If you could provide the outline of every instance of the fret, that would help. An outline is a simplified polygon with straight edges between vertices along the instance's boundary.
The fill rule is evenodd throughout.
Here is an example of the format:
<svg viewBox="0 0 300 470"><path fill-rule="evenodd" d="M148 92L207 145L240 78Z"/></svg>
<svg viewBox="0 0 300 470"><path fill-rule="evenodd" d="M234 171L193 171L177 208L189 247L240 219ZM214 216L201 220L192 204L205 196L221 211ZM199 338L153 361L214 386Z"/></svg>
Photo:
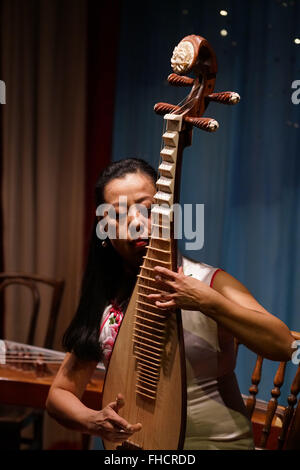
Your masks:
<svg viewBox="0 0 300 470"><path fill-rule="evenodd" d="M153 236L151 235L150 239L150 243L152 240L158 240L158 241L171 243L171 239L168 239L157 236Z"/></svg>
<svg viewBox="0 0 300 470"><path fill-rule="evenodd" d="M154 377L154 381L155 380L159 377L160 373L157 369L158 368L154 369L146 364L140 362L137 367L138 372L141 373L145 372L145 373L149 374Z"/></svg>
<svg viewBox="0 0 300 470"><path fill-rule="evenodd" d="M162 137L164 141L165 145L169 146L170 147L177 147L178 143L178 133L175 131L172 132L168 131L164 133Z"/></svg>
<svg viewBox="0 0 300 470"><path fill-rule="evenodd" d="M148 267L150 266L144 266L144 264L141 268L141 269L145 269L149 271L154 272L154 268Z"/></svg>
<svg viewBox="0 0 300 470"><path fill-rule="evenodd" d="M147 322L155 324L157 326L164 328L165 324L164 318L162 322L160 322L157 320L152 320L145 316L140 316L136 314L135 317L141 320L147 321ZM137 310L138 312L142 312L148 314L149 314L148 312L139 308ZM159 331L161 331L160 329Z"/></svg>
<svg viewBox="0 0 300 470"><path fill-rule="evenodd" d="M154 395L150 395L144 392L145 391L140 391L137 387L137 393L141 395L147 397L145 398L155 399L155 395L156 397L155 393Z"/></svg>
<svg viewBox="0 0 300 470"><path fill-rule="evenodd" d="M163 330L157 330L157 333L161 335L158 337L156 333L145 331L140 327L144 327L152 330L152 329L149 325L138 323L136 320L136 323L134 327L137 334L139 334L143 335L144 333L147 334L155 340L160 341L164 338L164 335L165 331ZM143 319L145 318L143 317L142 317Z"/></svg>
<svg viewBox="0 0 300 470"><path fill-rule="evenodd" d="M147 384L150 386L155 387L157 386L157 381L153 381L149 379L147 379L149 378L143 375L140 375L139 379L142 383L146 383Z"/></svg>
<svg viewBox="0 0 300 470"><path fill-rule="evenodd" d="M157 205L152 208L151 215L153 214L156 215L161 215L166 217L168 221L170 221L173 211L170 207L168 207L161 205ZM166 228L168 228L167 226Z"/></svg>
<svg viewBox="0 0 300 470"><path fill-rule="evenodd" d="M161 311L161 309L155 305L153 304L148 303L140 300L137 300L137 302L143 305L148 306L151 308L154 308L156 310ZM166 314L162 317L160 318L166 318ZM152 315L152 313L159 316L161 315L156 314L153 312L151 312ZM142 294L137 294L140 295L144 295Z"/></svg>
<svg viewBox="0 0 300 470"><path fill-rule="evenodd" d="M157 376L159 376L160 373L157 367L154 368L153 365L149 365L147 362L142 359L140 359L138 364L137 368L139 371L141 367L145 368L150 371L148 372L153 371L151 372Z"/></svg>
<svg viewBox="0 0 300 470"><path fill-rule="evenodd" d="M161 363L161 358L156 358L150 357L146 354L141 353L143 352L138 351L135 355L137 359L141 359L147 363L153 365L151 366L159 367ZM136 350L136 347L135 348Z"/></svg>
<svg viewBox="0 0 300 470"><path fill-rule="evenodd" d="M165 255L167 254L168 255L172 252L169 250L164 250L159 248L153 247L149 245L149 249L156 251Z"/></svg>
<svg viewBox="0 0 300 470"><path fill-rule="evenodd" d="M156 394L156 390L149 386L150 387L148 387L143 384L138 383L137 385L137 389L142 389L143 393L145 391L152 395L152 398L155 398Z"/></svg>
<svg viewBox="0 0 300 470"><path fill-rule="evenodd" d="M143 258L152 262L159 263L166 265L167 265L171 266L171 262L165 261L160 259L156 259L148 256L146 255L147 256L143 256Z"/></svg>
<svg viewBox="0 0 300 470"><path fill-rule="evenodd" d="M149 399L153 399L152 400L156 398L152 396L149 396L149 395L142 392L138 390L136 390L136 393L142 396L143 397L145 397ZM139 447L137 448L141 448L143 447ZM123 442L122 446L124 444ZM124 442L126 442L125 440Z"/></svg>
<svg viewBox="0 0 300 470"><path fill-rule="evenodd" d="M144 309L140 307L137 307L137 311L144 313L148 315L154 316L157 320L157 321L164 322L161 324L164 324L167 318L167 315L161 315L157 313L147 310Z"/></svg>
<svg viewBox="0 0 300 470"><path fill-rule="evenodd" d="M175 167L176 166L169 162L162 161L158 169L163 176L171 177L172 178L174 177Z"/></svg>
<svg viewBox="0 0 300 470"><path fill-rule="evenodd" d="M150 383L142 379L139 379L137 385L148 390L154 394L156 394L156 392L157 384Z"/></svg>
<svg viewBox="0 0 300 470"><path fill-rule="evenodd" d="M146 353L146 355L150 355L151 358L151 355L154 355L158 357L159 358L161 358L161 353L162 349L158 350L160 352L155 352L148 349L146 349L141 346L137 344L135 344L135 349L137 349L138 350ZM154 359L156 359L155 357Z"/></svg>
<svg viewBox="0 0 300 470"><path fill-rule="evenodd" d="M143 381L148 382L152 385L156 385L157 383L158 377L156 380L143 373L142 372L141 370L139 373L139 377L141 377Z"/></svg>
<svg viewBox="0 0 300 470"><path fill-rule="evenodd" d="M169 226L166 226L159 224L153 222L152 224L151 222L151 227L155 227L160 228L164 230L169 230ZM164 237L163 240L165 240ZM152 234L151 237L152 239ZM169 239L170 241L170 238Z"/></svg>
<svg viewBox="0 0 300 470"><path fill-rule="evenodd" d="M140 291L140 289L147 289L151 291L153 292L151 293L155 293L159 292L159 290L155 288L145 285L139 284L138 287L138 291ZM141 293L139 292L138 292L139 294Z"/></svg>
<svg viewBox="0 0 300 470"><path fill-rule="evenodd" d="M142 280L148 281L151 282L156 282L155 279L150 278L139 274L137 277Z"/></svg>
<svg viewBox="0 0 300 470"><path fill-rule="evenodd" d="M164 202L170 203L168 204L171 205L172 201L172 195L163 191L159 191L154 195L154 199Z"/></svg>
<svg viewBox="0 0 300 470"><path fill-rule="evenodd" d="M153 343L159 346L160 344L161 346L161 343L153 340L147 337L146 338L143 334L142 339L143 338L144 342L145 341ZM141 336L140 336L135 332L138 330L134 329L133 337L137 339L135 340L139 340L141 337ZM145 332L142 333L144 334Z"/></svg>
<svg viewBox="0 0 300 470"><path fill-rule="evenodd" d="M158 337L158 336L145 330L141 330L140 331L139 326L138 324L136 328L136 325L133 330L133 336L135 336L137 338L137 342L139 340L142 335L144 342L150 342L154 344L159 347L162 345L165 340L164 336L162 336Z"/></svg>
<svg viewBox="0 0 300 470"><path fill-rule="evenodd" d="M166 146L161 150L160 154L163 160L173 163L176 161L177 153L177 149L173 147L167 146Z"/></svg>
<svg viewBox="0 0 300 470"><path fill-rule="evenodd" d="M158 355L161 355L163 348L162 343L159 343L154 346L150 344L147 343L147 338L141 337L137 337L139 338L135 341L135 345L141 348L146 348L144 347L150 348L149 350L150 354L152 352Z"/></svg>
<svg viewBox="0 0 300 470"><path fill-rule="evenodd" d="M146 269L144 270L150 271L151 274L155 273L157 271L153 270L155 269L149 266L142 266L141 269ZM155 280L155 277L153 277L153 280Z"/></svg>
<svg viewBox="0 0 300 470"><path fill-rule="evenodd" d="M159 334L163 336L160 337L163 338L165 332L161 330L155 329L157 328L151 327L149 326L139 322L137 318L136 320L136 324L139 325L144 326L142 327L148 329L152 331L156 331L158 335ZM156 337L154 333L153 335L155 337Z"/></svg>
<svg viewBox="0 0 300 470"><path fill-rule="evenodd" d="M163 192L167 192L172 193L172 188L174 181L173 179L166 177L162 176L157 180L156 184L159 189L163 188Z"/></svg>
<svg viewBox="0 0 300 470"><path fill-rule="evenodd" d="M147 377L146 379L141 375L139 375L138 380L138 384L140 385L144 385L150 389L154 392L157 386L157 381L152 379L153 380L147 382Z"/></svg>

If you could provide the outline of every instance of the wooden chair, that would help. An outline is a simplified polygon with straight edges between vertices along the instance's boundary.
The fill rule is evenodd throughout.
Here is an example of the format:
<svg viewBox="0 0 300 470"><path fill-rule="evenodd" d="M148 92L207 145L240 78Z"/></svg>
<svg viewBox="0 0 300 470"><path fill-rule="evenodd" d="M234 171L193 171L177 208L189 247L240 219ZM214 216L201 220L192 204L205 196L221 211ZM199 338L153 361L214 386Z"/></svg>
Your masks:
<svg viewBox="0 0 300 470"><path fill-rule="evenodd" d="M252 422L256 450L300 450L300 399L297 399L300 389L300 364L295 365L296 372L290 388L290 393L287 398L286 402L286 406L279 405L278 400L281 394L281 388L284 382L287 362L280 362L275 374L273 382L274 386L271 391L271 397L269 402L257 399L258 389L262 376L262 370L263 362L267 360L258 355L251 379L252 384L249 389L249 396L242 395ZM291 332L296 340L300 340L300 333L296 332Z"/></svg>
<svg viewBox="0 0 300 470"><path fill-rule="evenodd" d="M42 449L43 441L43 410L19 406L0 404L0 449L7 449L16 450L21 448L34 449ZM0 292L2 293L4 289L11 285L19 285L27 287L31 292L33 301L28 332L26 342L29 345L34 345L38 317L40 309L40 289L42 285L46 285L50 287L52 291L52 296L49 315L43 347L48 349L52 349L59 310L64 289L65 282L47 278L36 275L21 273L0 273ZM33 428L32 437L28 438L22 436L22 430L26 428L30 424ZM24 315L25 311L20 313Z"/></svg>

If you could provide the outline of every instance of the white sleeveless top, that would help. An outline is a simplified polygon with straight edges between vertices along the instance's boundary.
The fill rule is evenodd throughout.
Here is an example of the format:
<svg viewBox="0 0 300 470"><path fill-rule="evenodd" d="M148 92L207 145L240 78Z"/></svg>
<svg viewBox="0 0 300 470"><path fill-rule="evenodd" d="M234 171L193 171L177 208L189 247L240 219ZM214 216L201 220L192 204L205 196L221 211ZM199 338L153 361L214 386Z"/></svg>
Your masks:
<svg viewBox="0 0 300 470"><path fill-rule="evenodd" d="M213 320L199 311L182 310L182 317L186 360L187 382L187 424L184 448L189 450L202 449L210 450L225 449L231 450L238 449L250 450L254 448L252 433L252 427L247 415L234 372L235 364L234 339L232 335ZM208 285L212 286L213 278L219 269L183 258L183 273L192 276Z"/></svg>
<svg viewBox="0 0 300 470"><path fill-rule="evenodd" d="M186 359L187 381L187 422L184 449L191 450L201 449L208 450L226 449L230 450L241 449L248 450L254 448L252 433L252 427L247 415L234 372L235 363L234 344L234 337L214 321L199 311L182 310L182 318ZM103 361L106 366L108 362L117 332L127 306L125 301L120 307L113 303L104 310L101 322L99 339L104 356ZM190 275L211 286L218 269L205 264L192 261L182 257L184 275Z"/></svg>

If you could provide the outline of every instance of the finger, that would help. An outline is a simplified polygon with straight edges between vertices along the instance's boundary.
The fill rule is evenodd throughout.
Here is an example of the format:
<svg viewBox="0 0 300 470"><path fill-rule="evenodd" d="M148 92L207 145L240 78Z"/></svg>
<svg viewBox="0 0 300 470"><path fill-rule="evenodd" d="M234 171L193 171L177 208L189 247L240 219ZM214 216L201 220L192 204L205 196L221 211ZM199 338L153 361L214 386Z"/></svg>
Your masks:
<svg viewBox="0 0 300 470"><path fill-rule="evenodd" d="M164 267L160 266L155 266L153 270L160 274L161 274L169 279L175 280L178 274Z"/></svg>
<svg viewBox="0 0 300 470"><path fill-rule="evenodd" d="M117 410L118 406L116 402L113 402L107 406L110 408L110 412L108 412L107 420L115 426L122 429L127 430L130 425L129 424L125 419L118 415L116 411L114 410Z"/></svg>
<svg viewBox="0 0 300 470"><path fill-rule="evenodd" d="M183 268L184 267L180 266L178 268L178 274L183 274Z"/></svg>
<svg viewBox="0 0 300 470"><path fill-rule="evenodd" d="M142 425L141 423L137 423L133 425L130 425L128 426L128 430L130 433L134 433L140 431L142 429Z"/></svg>
<svg viewBox="0 0 300 470"><path fill-rule="evenodd" d="M136 425L134 426L139 426L139 428L137 428L133 431L128 433L129 432L117 432L113 434L110 435L110 439L116 441L123 441L128 439L132 436L134 432L138 431L142 428L141 424Z"/></svg>
<svg viewBox="0 0 300 470"><path fill-rule="evenodd" d="M141 423L131 424L123 418L116 414L115 414L108 417L109 422L113 425L120 429L120 428L125 431L131 433L139 431L142 427Z"/></svg>
<svg viewBox="0 0 300 470"><path fill-rule="evenodd" d="M125 400L122 394L120 393L118 393L118 394L115 401L110 403L108 406L110 406L114 411L118 412L120 408L122 408L125 404Z"/></svg>
<svg viewBox="0 0 300 470"><path fill-rule="evenodd" d="M148 299L154 299L152 300L159 299L161 298L161 294L147 294Z"/></svg>
<svg viewBox="0 0 300 470"><path fill-rule="evenodd" d="M117 410L116 409L117 413L123 406L124 408L125 402L124 396L120 393L119 392L116 398Z"/></svg>
<svg viewBox="0 0 300 470"><path fill-rule="evenodd" d="M114 422L114 420L111 420L113 426L116 426L112 432L117 433L128 434L128 436L130 436L136 432L140 431L142 428L142 427L141 423L132 424L128 424L126 428L122 428L121 431L117 423Z"/></svg>
<svg viewBox="0 0 300 470"><path fill-rule="evenodd" d="M173 290L175 289L176 285L174 281L164 277L160 274L156 274L158 275L155 275L155 279L157 282L157 289L163 291L168 290L168 288L171 288Z"/></svg>
<svg viewBox="0 0 300 470"><path fill-rule="evenodd" d="M163 293L153 294L149 294L146 296L150 299L155 300L168 300L172 299L174 294L165 292Z"/></svg>
<svg viewBox="0 0 300 470"><path fill-rule="evenodd" d="M163 309L172 308L176 306L176 304L174 300L170 300L172 301L164 302L156 301L155 303L157 307L159 307Z"/></svg>

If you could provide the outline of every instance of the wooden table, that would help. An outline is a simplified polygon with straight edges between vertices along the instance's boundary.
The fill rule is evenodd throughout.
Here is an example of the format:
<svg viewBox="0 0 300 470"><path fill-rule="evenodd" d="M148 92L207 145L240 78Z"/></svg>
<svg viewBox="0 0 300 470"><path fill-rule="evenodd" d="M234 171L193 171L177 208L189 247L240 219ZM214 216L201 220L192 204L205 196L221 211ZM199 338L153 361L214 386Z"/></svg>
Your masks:
<svg viewBox="0 0 300 470"><path fill-rule="evenodd" d="M49 390L59 366L57 365L47 365L47 371L39 376L36 370L23 370L5 366L0 364L0 403L44 409L46 400ZM101 397L104 379L104 371L97 368L90 382L87 387L82 400L84 404L94 409L100 409L101 405Z"/></svg>

